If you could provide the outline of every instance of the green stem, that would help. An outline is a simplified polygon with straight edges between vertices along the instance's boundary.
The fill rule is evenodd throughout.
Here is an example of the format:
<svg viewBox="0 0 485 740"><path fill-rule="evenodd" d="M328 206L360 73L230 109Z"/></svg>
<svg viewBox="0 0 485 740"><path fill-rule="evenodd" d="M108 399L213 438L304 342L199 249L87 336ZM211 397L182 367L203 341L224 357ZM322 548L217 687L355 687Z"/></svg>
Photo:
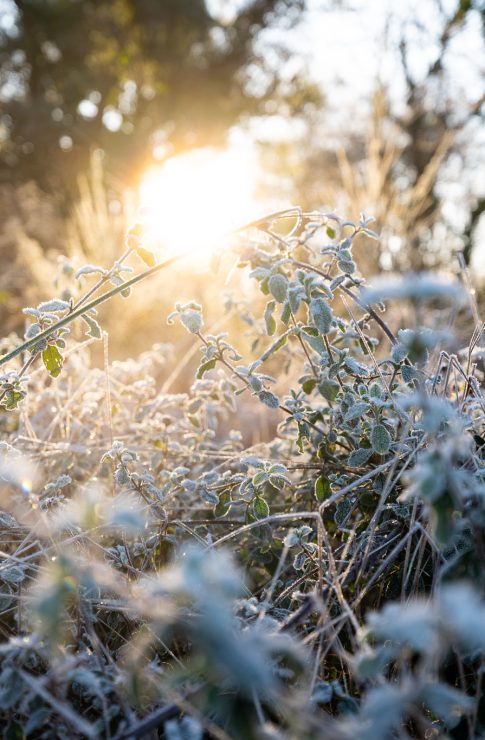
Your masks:
<svg viewBox="0 0 485 740"><path fill-rule="evenodd" d="M97 306L105 302L118 294L122 291L133 286L139 282L167 267L182 258L186 254L184 253L170 258L136 275L132 278L97 297L90 302L67 314L45 330L20 345L10 352L0 357L0 366L4 365L22 353L36 346L39 342L52 336L56 331L65 326Z"/></svg>

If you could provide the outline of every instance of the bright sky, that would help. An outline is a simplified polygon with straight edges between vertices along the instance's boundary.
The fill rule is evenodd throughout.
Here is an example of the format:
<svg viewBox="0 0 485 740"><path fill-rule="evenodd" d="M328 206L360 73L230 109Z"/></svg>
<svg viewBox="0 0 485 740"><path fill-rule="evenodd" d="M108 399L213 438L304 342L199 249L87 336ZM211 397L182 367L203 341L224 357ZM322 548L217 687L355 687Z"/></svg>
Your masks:
<svg viewBox="0 0 485 740"><path fill-rule="evenodd" d="M340 80L338 98L351 103L357 93L369 94L377 75L388 84L398 99L403 90L399 64L394 52L404 28L410 41L410 61L413 73L422 75L436 56L436 32L441 26L436 0L351 0L349 4L354 10L322 11L322 0L309 0L309 15L301 30L300 50L309 54L311 72L335 93L335 79ZM483 74L485 67L484 47L479 13L472 13L468 18L465 32L461 32L451 44L450 69L454 85L470 99L478 98L483 93ZM451 13L456 6L458 0L443 0L442 5Z"/></svg>

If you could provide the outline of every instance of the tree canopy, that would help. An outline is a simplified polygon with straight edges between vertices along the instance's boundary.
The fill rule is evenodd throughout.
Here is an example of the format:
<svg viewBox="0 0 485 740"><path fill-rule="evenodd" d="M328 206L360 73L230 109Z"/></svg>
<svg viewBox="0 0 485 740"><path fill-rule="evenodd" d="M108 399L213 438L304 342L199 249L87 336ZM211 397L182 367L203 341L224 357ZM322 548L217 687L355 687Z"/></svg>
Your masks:
<svg viewBox="0 0 485 740"><path fill-rule="evenodd" d="M294 23L303 9L304 0L255 0L234 6L233 18L217 16L203 0L17 0L11 3L14 23L0 25L0 98L3 106L0 121L0 178L4 181L33 179L48 189L74 177L85 166L90 149L102 148L118 174L143 168L156 154L215 143L242 112L258 112L278 87L278 66L257 42L262 30L280 23Z"/></svg>

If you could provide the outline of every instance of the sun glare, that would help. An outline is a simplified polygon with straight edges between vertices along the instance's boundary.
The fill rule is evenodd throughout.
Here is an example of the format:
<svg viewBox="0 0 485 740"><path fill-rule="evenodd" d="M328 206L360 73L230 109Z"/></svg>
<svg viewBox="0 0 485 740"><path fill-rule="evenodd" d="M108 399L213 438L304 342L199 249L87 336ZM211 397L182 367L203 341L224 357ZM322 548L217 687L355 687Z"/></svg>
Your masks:
<svg viewBox="0 0 485 740"><path fill-rule="evenodd" d="M143 210L147 241L155 251L170 254L189 251L196 259L203 259L220 246L223 239L235 228L257 216L257 206L254 194L256 175L256 167L250 152L245 150L204 148L169 159L160 167L150 169L142 180L140 188L140 203Z"/></svg>

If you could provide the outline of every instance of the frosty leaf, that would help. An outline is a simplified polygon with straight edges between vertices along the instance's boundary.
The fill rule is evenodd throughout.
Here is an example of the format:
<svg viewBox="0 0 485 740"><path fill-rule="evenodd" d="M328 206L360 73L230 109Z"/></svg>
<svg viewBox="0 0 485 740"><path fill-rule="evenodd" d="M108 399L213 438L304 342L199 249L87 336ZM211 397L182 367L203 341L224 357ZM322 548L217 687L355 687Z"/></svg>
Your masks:
<svg viewBox="0 0 485 740"><path fill-rule="evenodd" d="M358 448L352 452L349 456L348 461L348 465L352 467L359 467L365 463L369 458L372 454L373 450L370 448Z"/></svg>
<svg viewBox="0 0 485 740"><path fill-rule="evenodd" d="M448 728L452 729L458 725L463 714L470 711L473 706L473 699L467 696L461 692L443 683L430 682L425 688L423 692L423 700L432 712L443 721Z"/></svg>
<svg viewBox="0 0 485 740"><path fill-rule="evenodd" d="M396 344L392 347L391 354L391 358L394 363L398 364L402 362L407 356L408 352L407 348L401 344Z"/></svg>
<svg viewBox="0 0 485 740"><path fill-rule="evenodd" d="M41 331L41 327L39 323L35 323L31 325L30 325L25 333L25 339L30 339L38 335Z"/></svg>
<svg viewBox="0 0 485 740"><path fill-rule="evenodd" d="M367 368L359 363L352 357L345 357L344 364L347 370L353 374L358 376L363 377L367 376L368 372Z"/></svg>
<svg viewBox="0 0 485 740"><path fill-rule="evenodd" d="M280 349L286 344L289 332L284 332L286 333L282 335L260 356L258 365L264 362L272 355Z"/></svg>
<svg viewBox="0 0 485 740"><path fill-rule="evenodd" d="M369 409L369 404L363 402L359 402L353 406L345 413L344 417L344 421L348 422L358 418L364 415Z"/></svg>
<svg viewBox="0 0 485 740"><path fill-rule="evenodd" d="M371 441L373 449L378 453L382 455L388 453L391 443L391 437L388 431L385 426L381 424L378 424L373 427L371 434Z"/></svg>
<svg viewBox="0 0 485 740"><path fill-rule="evenodd" d="M266 405L271 408L275 409L279 407L279 401L277 397L272 393L268 391L262 391L258 394L258 398Z"/></svg>
<svg viewBox="0 0 485 740"><path fill-rule="evenodd" d="M277 302L282 303L285 301L287 295L288 287L288 281L283 275L279 274L275 274L270 277L268 284L269 289L272 295L273 295Z"/></svg>
<svg viewBox="0 0 485 740"><path fill-rule="evenodd" d="M38 310L43 313L56 312L60 312L70 308L70 304L67 302L59 299L55 299L47 302L42 303L37 306Z"/></svg>
<svg viewBox="0 0 485 740"><path fill-rule="evenodd" d="M6 582L11 583L21 583L26 577L24 570L22 567L15 565L8 568L2 568L0 571L0 579Z"/></svg>
<svg viewBox="0 0 485 740"><path fill-rule="evenodd" d="M355 264L353 260L343 259L339 259L337 262L338 267L343 273L348 274L352 274L355 272L356 268Z"/></svg>
<svg viewBox="0 0 485 740"><path fill-rule="evenodd" d="M208 371L212 369L216 366L216 359L214 358L203 363L199 366L196 377L199 379L203 378L204 374Z"/></svg>
<svg viewBox="0 0 485 740"><path fill-rule="evenodd" d="M256 496L253 500L252 506L252 510L254 515L256 519L262 519L268 516L270 512L269 507L266 501L260 496Z"/></svg>
<svg viewBox="0 0 485 740"><path fill-rule="evenodd" d="M439 597L439 604L443 623L453 636L455 641L468 650L475 650L485 653L485 603L471 585L465 582L461 582L444 586Z"/></svg>
<svg viewBox="0 0 485 740"><path fill-rule="evenodd" d="M321 393L328 401L332 402L335 400L340 389L338 382L331 380L325 380L320 383L318 387Z"/></svg>
<svg viewBox="0 0 485 740"><path fill-rule="evenodd" d="M384 642L388 640L398 647L404 645L410 646L416 651L425 653L433 652L438 644L437 623L437 614L431 609L429 604L423 600L409 603L405 605L398 603L387 604L379 613L371 612L367 619L368 629L373 636Z"/></svg>
<svg viewBox="0 0 485 740"><path fill-rule="evenodd" d="M105 274L105 269L89 264L84 266L77 270L75 274L75 279L79 279L82 275L93 274L97 273L102 275Z"/></svg>
<svg viewBox="0 0 485 740"><path fill-rule="evenodd" d="M101 339L102 335L101 329L97 321L88 314L83 314L81 318L85 321L89 328L87 335L92 337L96 339Z"/></svg>
<svg viewBox="0 0 485 740"><path fill-rule="evenodd" d="M325 335L329 333L331 329L333 315L330 307L327 302L320 298L313 298L310 302L310 312L314 322L320 333Z"/></svg>

